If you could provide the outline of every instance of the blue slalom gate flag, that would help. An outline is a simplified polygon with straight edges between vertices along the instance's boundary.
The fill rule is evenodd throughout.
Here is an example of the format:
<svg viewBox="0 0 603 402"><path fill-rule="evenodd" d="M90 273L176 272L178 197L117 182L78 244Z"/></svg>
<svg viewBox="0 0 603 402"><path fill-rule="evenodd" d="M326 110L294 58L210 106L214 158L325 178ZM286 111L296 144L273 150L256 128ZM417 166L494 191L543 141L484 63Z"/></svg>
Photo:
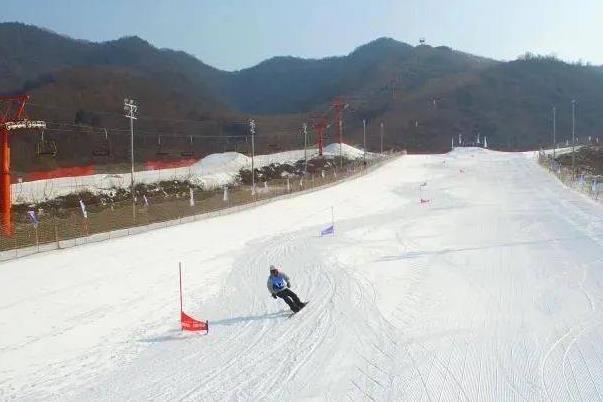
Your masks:
<svg viewBox="0 0 603 402"><path fill-rule="evenodd" d="M31 221L34 227L37 228L39 221L36 214L34 210L29 210L27 213L29 218Z"/></svg>
<svg viewBox="0 0 603 402"><path fill-rule="evenodd" d="M321 236L330 235L328 234L334 235L334 225L331 225L326 228L322 230L321 231Z"/></svg>

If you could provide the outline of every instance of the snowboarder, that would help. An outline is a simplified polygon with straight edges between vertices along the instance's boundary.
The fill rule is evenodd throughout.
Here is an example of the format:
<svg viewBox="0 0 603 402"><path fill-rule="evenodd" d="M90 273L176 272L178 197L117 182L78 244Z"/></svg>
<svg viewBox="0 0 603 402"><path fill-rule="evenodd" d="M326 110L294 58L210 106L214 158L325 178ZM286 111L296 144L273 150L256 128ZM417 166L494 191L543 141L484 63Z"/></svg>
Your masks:
<svg viewBox="0 0 603 402"><path fill-rule="evenodd" d="M268 289L274 299L278 297L283 299L295 314L300 310L305 307L306 303L301 302L297 295L292 291L290 289L290 278L283 272L279 272L277 268L272 264L270 267L270 276L268 277L267 284Z"/></svg>

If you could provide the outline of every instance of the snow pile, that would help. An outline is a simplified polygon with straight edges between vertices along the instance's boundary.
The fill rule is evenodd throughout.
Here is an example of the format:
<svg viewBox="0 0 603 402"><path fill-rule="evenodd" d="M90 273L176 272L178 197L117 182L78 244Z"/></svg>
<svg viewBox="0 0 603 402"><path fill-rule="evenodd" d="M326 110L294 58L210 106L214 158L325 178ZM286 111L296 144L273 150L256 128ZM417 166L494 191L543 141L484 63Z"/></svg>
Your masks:
<svg viewBox="0 0 603 402"><path fill-rule="evenodd" d="M232 152L210 154L191 166L158 170L139 171L135 173L135 182L148 184L166 180L189 180L194 183L209 188L221 187L233 183L241 168L251 168L251 158L240 153ZM102 193L113 187L126 188L130 186L130 174L126 173L106 175L102 174L41 180L13 184L11 188L13 196L13 202L18 203L43 201L72 193L87 191L94 193ZM303 149L264 155L256 155L254 162L256 169L274 163L294 163L305 158ZM317 149L309 148L307 152L309 159L317 154Z"/></svg>
<svg viewBox="0 0 603 402"><path fill-rule="evenodd" d="M188 178L192 182L196 184L201 185L205 188L215 188L228 185L234 182L240 169L251 166L251 158L236 152L221 153L211 154L202 159L190 167Z"/></svg>
<svg viewBox="0 0 603 402"><path fill-rule="evenodd" d="M323 148L323 154L336 157L341 155L346 158L351 159L356 159L364 157L364 151L344 143L332 143Z"/></svg>
<svg viewBox="0 0 603 402"><path fill-rule="evenodd" d="M491 152L490 150L480 147L456 147L447 154L454 157L459 156L463 157L464 155L471 154L481 154Z"/></svg>
<svg viewBox="0 0 603 402"><path fill-rule="evenodd" d="M208 155L190 166L157 170L137 171L134 175L135 182L148 184L172 180L188 180L207 189L218 188L234 183L239 172L242 168L251 169L251 157L235 152L226 152ZM87 191L94 193L104 193L113 187L122 188L128 188L130 184L130 172L119 174L101 174L73 177L67 177L41 180L13 184L11 188L13 193L13 203L35 202L47 200L72 193ZM259 168L273 164L291 164L304 159L304 149L262 155L256 155L254 159L254 168ZM363 151L346 144L342 144L342 155L349 159L363 158ZM335 157L340 155L340 147L339 142L327 145L323 150L326 157ZM318 154L317 148L308 148L306 152L308 159L315 158ZM367 158L374 158L378 154L367 153Z"/></svg>
<svg viewBox="0 0 603 402"><path fill-rule="evenodd" d="M227 172L239 171L240 169L251 165L251 158L236 152L228 152L222 153L211 154L207 156L191 166L191 170L194 172L204 173Z"/></svg>
<svg viewBox="0 0 603 402"><path fill-rule="evenodd" d="M256 156L255 163L258 167L265 166L272 164L282 164L287 163L291 164L304 159L304 150L303 149L299 150L287 151L271 154L263 155ZM306 152L307 152L307 158L310 159L318 155L318 150L315 148L308 148Z"/></svg>

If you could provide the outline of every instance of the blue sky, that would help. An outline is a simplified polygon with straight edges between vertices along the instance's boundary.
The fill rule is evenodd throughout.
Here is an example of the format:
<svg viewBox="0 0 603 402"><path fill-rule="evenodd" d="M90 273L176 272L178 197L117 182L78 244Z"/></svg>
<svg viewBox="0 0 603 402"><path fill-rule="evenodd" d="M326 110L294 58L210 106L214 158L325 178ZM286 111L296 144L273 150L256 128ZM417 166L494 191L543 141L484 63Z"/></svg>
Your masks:
<svg viewBox="0 0 603 402"><path fill-rule="evenodd" d="M157 46L186 51L208 64L225 70L235 70L251 66L272 56L287 55L316 58L350 53L355 47L385 35L415 45L424 36L429 44L449 46L456 49L497 59L510 60L527 51L542 54L554 54L565 60L603 64L603 0L509 0L503 1L481 0L364 0L299 0L295 1L281 0L127 0L1 0L0 21L17 21L41 26L72 37L96 41L112 40L127 35L137 35Z"/></svg>

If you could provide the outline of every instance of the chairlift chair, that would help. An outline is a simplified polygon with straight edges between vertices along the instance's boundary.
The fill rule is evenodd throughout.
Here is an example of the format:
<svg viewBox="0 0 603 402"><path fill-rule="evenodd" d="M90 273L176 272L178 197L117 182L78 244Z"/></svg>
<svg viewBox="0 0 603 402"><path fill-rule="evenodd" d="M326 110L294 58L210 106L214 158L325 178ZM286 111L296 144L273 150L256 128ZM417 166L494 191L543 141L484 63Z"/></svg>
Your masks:
<svg viewBox="0 0 603 402"><path fill-rule="evenodd" d="M193 148L193 139L192 135L190 136L189 137L189 149L181 152L181 156L186 157L191 157L194 155Z"/></svg>
<svg viewBox="0 0 603 402"><path fill-rule="evenodd" d="M44 135L44 131L42 128L40 139L36 145L36 154L39 156L48 156L55 157L57 153L57 148L55 140L49 140L45 139Z"/></svg>
<svg viewBox="0 0 603 402"><path fill-rule="evenodd" d="M158 156L164 156L169 155L169 152L163 149L161 142L161 137L159 134L158 139L158 146L156 154Z"/></svg>
<svg viewBox="0 0 603 402"><path fill-rule="evenodd" d="M101 145L93 150L93 156L110 156L110 144L107 131L108 130L104 129L104 139Z"/></svg>

